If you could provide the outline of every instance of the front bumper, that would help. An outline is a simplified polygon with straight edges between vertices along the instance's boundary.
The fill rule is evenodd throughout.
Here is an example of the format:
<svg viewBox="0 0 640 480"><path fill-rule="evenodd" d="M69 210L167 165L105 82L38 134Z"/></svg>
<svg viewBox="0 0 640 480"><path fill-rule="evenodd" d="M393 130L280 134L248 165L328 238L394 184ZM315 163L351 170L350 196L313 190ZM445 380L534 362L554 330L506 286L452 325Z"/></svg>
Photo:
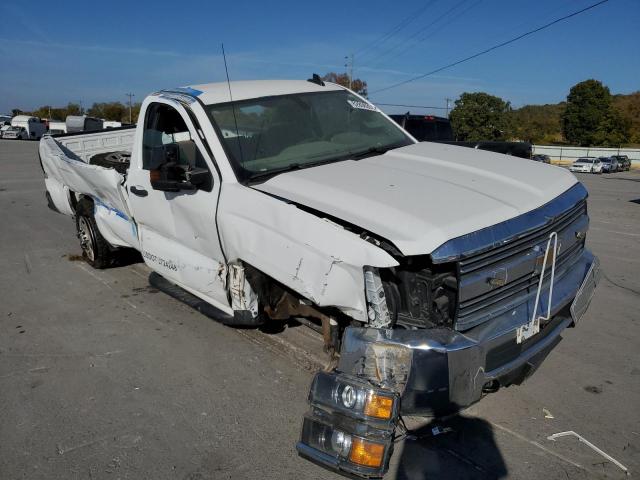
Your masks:
<svg viewBox="0 0 640 480"><path fill-rule="evenodd" d="M327 408L327 397L339 402L339 396L326 397L321 402L312 387L309 399L312 408L305 417L300 441L296 446L300 455L326 468L362 478L380 478L387 471L395 436L395 427L400 415L440 416L456 412L480 400L484 394L502 386L520 383L536 369L549 352L560 340L560 335L566 327L578 322L587 309L600 276L599 260L585 249L579 258L562 272L557 272L553 288L542 288L539 305L547 306L551 295L551 316L547 322L540 321L540 332L518 343L517 331L524 325L531 324L535 300L528 299L518 306L464 332L458 332L449 328L407 329L347 328L344 333L339 363L335 372L317 374L332 377L337 384L355 378L366 382L383 394L399 396L399 406L387 424L372 422L345 409ZM328 440L345 433L377 444L381 454L375 468L364 468L351 462L351 455L340 455Z"/></svg>
<svg viewBox="0 0 640 480"><path fill-rule="evenodd" d="M576 323L588 307L600 274L599 260L585 249L580 258L555 280L552 298L551 319L542 325L539 333L520 343L517 342L516 330L531 320L534 301L530 300L515 308L495 317L487 322L462 333L446 328L416 330L359 328L348 328L344 335L338 371L359 376L371 376L369 372L375 371L377 378L368 378L373 382L401 393L401 414L436 416L453 412L477 402L486 391L520 382L535 370L547 354L560 340L560 335L565 328ZM547 306L548 292L541 294L540 305ZM409 358L410 367L398 365Z"/></svg>

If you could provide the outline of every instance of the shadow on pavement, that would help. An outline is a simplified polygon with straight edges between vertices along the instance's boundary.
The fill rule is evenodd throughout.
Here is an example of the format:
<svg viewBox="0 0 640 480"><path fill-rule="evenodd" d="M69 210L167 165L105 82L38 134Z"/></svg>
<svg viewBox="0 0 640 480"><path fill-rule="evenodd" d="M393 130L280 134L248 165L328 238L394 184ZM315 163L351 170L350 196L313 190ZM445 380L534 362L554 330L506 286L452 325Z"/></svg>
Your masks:
<svg viewBox="0 0 640 480"><path fill-rule="evenodd" d="M404 442L396 473L396 480L417 480L436 479L440 480L457 479L497 479L506 477L507 469L496 443L492 426L483 419L459 415L444 421L433 421L417 430L412 430L411 436L416 438L407 438ZM435 426L442 428L450 427L453 431L434 436L430 433Z"/></svg>

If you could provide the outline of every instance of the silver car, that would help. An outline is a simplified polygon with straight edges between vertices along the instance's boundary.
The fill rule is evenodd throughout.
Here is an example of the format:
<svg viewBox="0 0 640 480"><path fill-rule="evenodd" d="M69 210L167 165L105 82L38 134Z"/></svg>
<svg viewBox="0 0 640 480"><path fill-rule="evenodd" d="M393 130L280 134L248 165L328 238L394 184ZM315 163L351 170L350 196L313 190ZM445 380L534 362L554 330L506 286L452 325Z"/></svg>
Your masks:
<svg viewBox="0 0 640 480"><path fill-rule="evenodd" d="M601 174L602 172L603 164L599 158L591 157L583 157L578 159L570 166L569 170L572 172L581 173L592 173Z"/></svg>
<svg viewBox="0 0 640 480"><path fill-rule="evenodd" d="M25 139L29 139L29 135L24 127L11 127L3 132L3 139L19 139L23 140Z"/></svg>

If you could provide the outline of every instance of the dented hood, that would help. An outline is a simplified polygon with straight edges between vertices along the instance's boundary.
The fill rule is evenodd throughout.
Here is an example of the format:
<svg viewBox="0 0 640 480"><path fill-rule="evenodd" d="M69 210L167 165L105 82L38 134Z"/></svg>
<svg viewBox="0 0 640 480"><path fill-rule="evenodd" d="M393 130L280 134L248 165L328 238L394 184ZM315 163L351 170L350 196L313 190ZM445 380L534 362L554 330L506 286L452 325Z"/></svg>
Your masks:
<svg viewBox="0 0 640 480"><path fill-rule="evenodd" d="M393 150L381 155L360 160L351 160L280 174L253 188L312 208L361 227L391 242L405 255L428 254L448 240L494 225L540 207L567 190L577 182L576 177L564 169L519 158L456 146L424 142Z"/></svg>

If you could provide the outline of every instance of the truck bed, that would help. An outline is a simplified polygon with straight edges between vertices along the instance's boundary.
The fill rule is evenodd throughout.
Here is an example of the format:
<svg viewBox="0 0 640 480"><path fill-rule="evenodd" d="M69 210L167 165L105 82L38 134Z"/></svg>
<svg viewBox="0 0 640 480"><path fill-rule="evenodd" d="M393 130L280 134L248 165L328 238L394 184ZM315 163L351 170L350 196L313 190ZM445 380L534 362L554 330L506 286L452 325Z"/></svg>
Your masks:
<svg viewBox="0 0 640 480"><path fill-rule="evenodd" d="M81 196L90 197L94 201L96 221L104 237L114 246L139 247L127 200L127 194L124 185L126 174L119 173L114 169L88 163L95 155L119 151L131 151L134 140L135 127L124 127L119 129L112 129L95 132L85 132L54 136L44 136L40 142L39 151L42 167L44 171L50 206L59 212L68 215L75 215L74 206Z"/></svg>

